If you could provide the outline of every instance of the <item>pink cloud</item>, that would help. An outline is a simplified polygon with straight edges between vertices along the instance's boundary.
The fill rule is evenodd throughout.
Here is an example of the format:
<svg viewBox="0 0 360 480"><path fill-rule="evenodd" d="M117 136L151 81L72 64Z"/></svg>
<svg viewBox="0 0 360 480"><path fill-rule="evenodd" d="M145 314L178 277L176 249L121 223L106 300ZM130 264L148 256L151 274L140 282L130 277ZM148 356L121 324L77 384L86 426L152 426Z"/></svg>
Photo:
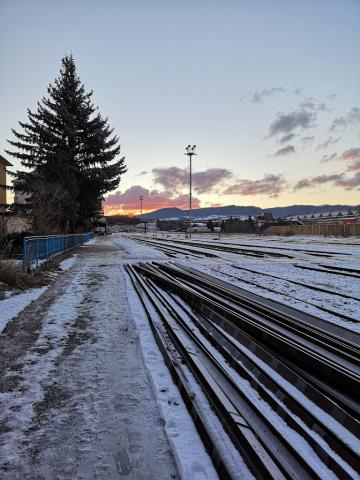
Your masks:
<svg viewBox="0 0 360 480"><path fill-rule="evenodd" d="M343 173L340 174L324 175L322 175L318 176L301 180L297 182L294 188L294 190L298 190L306 188L314 187L315 186L320 185L331 182L335 182L342 181L344 177Z"/></svg>
<svg viewBox="0 0 360 480"><path fill-rule="evenodd" d="M352 148L343 152L343 153L339 158L339 160L348 161L360 161L360 148Z"/></svg>
<svg viewBox="0 0 360 480"><path fill-rule="evenodd" d="M354 162L353 163L348 165L347 167L347 171L350 172L355 171L359 171L360 169L360 160Z"/></svg>
<svg viewBox="0 0 360 480"><path fill-rule="evenodd" d="M180 194L174 196L172 192L166 191L150 190L136 184L123 192L118 191L106 198L104 202L104 208L106 212L111 212L113 213L117 211L120 213L127 212L133 214L138 214L140 209L140 195L144 196L143 205L143 211L150 211L168 207L175 207L183 209L188 209L189 200L188 195ZM194 197L192 199L192 204L193 208L199 208L200 202L198 198Z"/></svg>
<svg viewBox="0 0 360 480"><path fill-rule="evenodd" d="M241 180L225 189L223 194L228 195L233 195L237 194L242 195L253 195L264 194L268 195L272 198L276 197L286 189L287 183L283 175L277 175L269 174L258 180L246 180L248 179Z"/></svg>

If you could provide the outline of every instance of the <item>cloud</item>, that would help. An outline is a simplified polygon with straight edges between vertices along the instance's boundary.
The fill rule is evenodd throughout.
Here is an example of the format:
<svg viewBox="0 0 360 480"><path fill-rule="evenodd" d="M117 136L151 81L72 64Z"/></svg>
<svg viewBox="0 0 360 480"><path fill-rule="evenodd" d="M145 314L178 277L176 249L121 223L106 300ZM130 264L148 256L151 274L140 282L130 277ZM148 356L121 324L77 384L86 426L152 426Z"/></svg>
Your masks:
<svg viewBox="0 0 360 480"><path fill-rule="evenodd" d="M162 208L171 207L177 207L183 209L187 209L189 200L188 195L181 194L179 195L175 195L170 191L159 191L155 189L151 190L135 184L123 192L118 191L106 198L104 204L105 212L114 214L116 212L138 213L140 209L140 203L139 196L144 195L143 206L144 211L150 211ZM200 205L199 198L193 197L192 202L193 208L198 208Z"/></svg>
<svg viewBox="0 0 360 480"><path fill-rule="evenodd" d="M306 97L301 101L300 106L301 109L316 111L324 111L328 110L326 103L319 100L313 97Z"/></svg>
<svg viewBox="0 0 360 480"><path fill-rule="evenodd" d="M334 186L343 188L347 190L359 189L360 185L360 161L358 164L354 164L357 170L354 176L350 177L346 177L344 173L328 175L323 175L305 179L298 181L294 187L294 191L300 190L306 188L311 188L320 185L328 183L333 183ZM349 169L353 166L350 166L347 171L354 171Z"/></svg>
<svg viewBox="0 0 360 480"><path fill-rule="evenodd" d="M289 145L280 149L271 156L285 156L287 155L295 152L295 150L294 146L290 145Z"/></svg>
<svg viewBox="0 0 360 480"><path fill-rule="evenodd" d="M322 184L330 182L340 180L342 177L343 179L343 174L339 174L325 175L326 174L318 176L317 176L313 178L313 183L318 184Z"/></svg>
<svg viewBox="0 0 360 480"><path fill-rule="evenodd" d="M323 155L323 156L320 163L325 163L336 160L338 158L337 153L333 153L331 154L327 154Z"/></svg>
<svg viewBox="0 0 360 480"><path fill-rule="evenodd" d="M331 136L329 138L322 143L318 144L316 148L316 151L323 149L325 149L331 145L332 145L338 142L341 138L342 137L337 137L335 138Z"/></svg>
<svg viewBox="0 0 360 480"><path fill-rule="evenodd" d="M345 161L350 162L347 167L347 172L350 172L359 170L360 160L360 147L354 147L346 150L339 156L335 153L328 155L324 155L320 163L326 163L330 161Z"/></svg>
<svg viewBox="0 0 360 480"><path fill-rule="evenodd" d="M211 168L201 172L195 172L193 175L194 188L199 194L206 193L211 191L225 180L229 179L232 176L232 172L226 169L218 168Z"/></svg>
<svg viewBox="0 0 360 480"><path fill-rule="evenodd" d="M222 194L229 195L253 195L264 194L268 195L272 198L279 196L279 194L283 192L287 185L287 183L282 175L266 174L262 179L258 180L248 180L246 179L240 180L235 184L228 187Z"/></svg>
<svg viewBox="0 0 360 480"><path fill-rule="evenodd" d="M345 190L348 190L359 189L360 185L360 171L357 171L353 177L347 178L343 178L334 183L337 185L335 186L339 186L345 188Z"/></svg>
<svg viewBox="0 0 360 480"><path fill-rule="evenodd" d="M301 138L302 146L303 148L307 148L307 147L311 146L311 145L315 138L315 136L306 136Z"/></svg>
<svg viewBox="0 0 360 480"><path fill-rule="evenodd" d="M293 139L296 135L297 134L291 133L288 134L279 139L279 143L282 144L287 143Z"/></svg>
<svg viewBox="0 0 360 480"><path fill-rule="evenodd" d="M343 130L347 128L347 127L354 126L358 124L360 124L360 108L356 107L353 107L349 112L342 116L335 118L330 128L330 131Z"/></svg>
<svg viewBox="0 0 360 480"><path fill-rule="evenodd" d="M311 180L307 179L303 179L299 181L298 181L294 187L295 192L296 191L301 189L308 188L312 186Z"/></svg>
<svg viewBox="0 0 360 480"><path fill-rule="evenodd" d="M338 95L333 93L331 94L330 94L325 97L326 99L331 101L335 99L337 96Z"/></svg>
<svg viewBox="0 0 360 480"><path fill-rule="evenodd" d="M286 90L282 87L273 87L269 89L264 89L260 91L256 91L252 93L251 94L250 101L253 103L262 103L264 99L270 96L275 93L279 92L283 92Z"/></svg>
<svg viewBox="0 0 360 480"><path fill-rule="evenodd" d="M327 175L322 175L310 178L299 180L294 187L294 190L298 190L306 188L315 187L315 186L331 182L335 182L339 181L343 179L344 175L343 173L339 174Z"/></svg>
<svg viewBox="0 0 360 480"><path fill-rule="evenodd" d="M298 88L300 87L296 88L293 90L293 94L296 95L300 95L302 92L302 88Z"/></svg>
<svg viewBox="0 0 360 480"><path fill-rule="evenodd" d="M348 161L359 161L360 159L360 148L352 148L343 152L341 156L340 155L339 160Z"/></svg>
<svg viewBox="0 0 360 480"><path fill-rule="evenodd" d="M347 166L347 172L358 171L360 170L360 160L359 160L352 163Z"/></svg>
<svg viewBox="0 0 360 480"><path fill-rule="evenodd" d="M187 169L181 169L177 167L169 167L165 168L156 168L152 170L154 174L154 181L162 186L167 190L176 192L180 192L183 188L188 186L189 182L189 174ZM229 170L221 168L210 168L204 171L196 172L192 174L193 187L196 192L201 193L208 193L212 191L225 180L232 176L232 172Z"/></svg>
<svg viewBox="0 0 360 480"><path fill-rule="evenodd" d="M314 126L316 118L316 113L309 110L301 109L299 110L295 110L291 112L286 114L281 112L277 113L275 120L274 119L269 128L268 137L279 135L283 136L292 133L296 130L303 130Z"/></svg>
<svg viewBox="0 0 360 480"><path fill-rule="evenodd" d="M156 168L152 170L154 177L154 182L163 186L167 190L178 192L186 185L188 184L188 174L186 169L182 169L178 167L169 167L165 168Z"/></svg>

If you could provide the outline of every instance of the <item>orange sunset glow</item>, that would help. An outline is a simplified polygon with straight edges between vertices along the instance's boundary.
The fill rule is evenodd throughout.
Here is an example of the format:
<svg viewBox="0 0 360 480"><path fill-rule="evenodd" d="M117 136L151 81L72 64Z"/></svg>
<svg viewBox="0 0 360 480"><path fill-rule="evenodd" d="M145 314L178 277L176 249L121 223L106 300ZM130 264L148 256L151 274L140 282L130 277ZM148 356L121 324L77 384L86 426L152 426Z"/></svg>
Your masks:
<svg viewBox="0 0 360 480"><path fill-rule="evenodd" d="M129 210L121 208L121 207L110 205L112 206L107 206L105 203L104 208L104 212L106 216L126 215L129 216L137 216L141 214L140 209ZM148 209L150 210L143 209L143 213L148 213L152 211L154 210Z"/></svg>
<svg viewBox="0 0 360 480"><path fill-rule="evenodd" d="M188 209L189 201L189 195L180 191L172 191L166 190L160 191L156 189L148 189L138 185L134 185L123 192L118 191L106 198L103 204L105 215L140 215L140 195L143 196L143 213L147 213L156 210L164 208L173 208ZM193 208L200 208L200 201L198 197L192 196L192 204Z"/></svg>

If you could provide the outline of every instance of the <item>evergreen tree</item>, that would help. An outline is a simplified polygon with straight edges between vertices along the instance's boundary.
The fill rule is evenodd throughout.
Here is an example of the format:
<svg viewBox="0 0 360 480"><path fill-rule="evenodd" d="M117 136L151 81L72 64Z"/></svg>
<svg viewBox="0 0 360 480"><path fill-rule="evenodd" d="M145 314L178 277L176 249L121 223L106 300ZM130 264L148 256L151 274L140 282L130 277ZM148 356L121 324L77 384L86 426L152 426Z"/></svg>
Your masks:
<svg viewBox="0 0 360 480"><path fill-rule="evenodd" d="M28 109L28 123L19 122L24 132L12 131L17 139L8 141L15 150L6 152L19 160L28 171L18 171L15 175L23 191L29 194L29 201L31 205L32 194L39 191L37 187L41 181L44 185L51 185L55 183L65 192L61 197L61 217L58 222L62 231L70 227L73 232L76 224L85 223L99 212L104 195L118 186L121 176L126 170L123 158L118 159L120 148L117 138L108 124L108 120L103 118L91 102L92 91L87 93L77 74L75 62L71 54L63 58L59 77L48 88L48 97L39 101L35 114Z"/></svg>

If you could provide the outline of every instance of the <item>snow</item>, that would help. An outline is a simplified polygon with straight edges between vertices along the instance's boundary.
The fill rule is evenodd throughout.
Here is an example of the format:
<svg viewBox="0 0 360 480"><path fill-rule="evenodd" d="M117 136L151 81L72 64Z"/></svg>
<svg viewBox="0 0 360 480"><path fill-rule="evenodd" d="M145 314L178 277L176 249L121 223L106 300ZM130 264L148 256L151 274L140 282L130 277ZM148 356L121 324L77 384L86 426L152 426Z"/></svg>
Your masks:
<svg viewBox="0 0 360 480"><path fill-rule="evenodd" d="M135 317L139 324L134 323L132 309L137 303L126 282L126 275L122 265L129 253L107 239L97 239L93 245L82 246L70 269L58 276L54 284L39 301L43 303L42 324L37 339L18 363L22 367L15 371L9 370L2 380L5 386L15 376L18 384L0 392L0 426L6 426L0 433L0 477L5 480L18 480L36 476L49 480L56 478L76 480L95 477L100 480L114 480L128 473L133 478L166 479L177 478L176 465L183 480L205 480L218 478L177 389L174 385L159 352L149 347L143 354L139 336L153 335L140 329L144 318ZM153 377L148 378L153 365L157 365ZM161 393L165 384L168 390Z"/></svg>
<svg viewBox="0 0 360 480"><path fill-rule="evenodd" d="M4 329L8 322L26 308L31 302L36 300L45 292L48 287L41 287L39 288L30 289L23 292L6 292L6 295L4 299L0 300L0 334ZM61 271L69 270L74 264L77 254L74 255L60 262L59 267ZM49 276L53 277L57 274Z"/></svg>
<svg viewBox="0 0 360 480"><path fill-rule="evenodd" d="M140 261L143 260L151 261L152 260L166 260L168 257L164 254L152 248L141 243L135 242L129 239L124 236L119 236L116 234L112 234L112 243L120 247L124 250L124 257L127 261L132 260ZM140 239L144 237L139 236Z"/></svg>
<svg viewBox="0 0 360 480"><path fill-rule="evenodd" d="M108 238L97 238L80 247L79 253L59 263L62 274L56 277L54 285L17 294L0 301L0 330L28 305L31 316L31 301L36 300L43 308L38 336L18 362L20 371L9 370L2 380L4 384L17 377L16 387L0 390L0 428L0 458L0 476L6 480L39 477L49 480L56 478L76 480L91 478L115 480L129 474L131 478L172 479L179 475L182 480L216 480L218 476L156 343L146 315L123 265L140 261L170 261L165 254L148 245L131 240L128 236L114 234ZM307 271L296 268L296 262L360 265L360 240L336 239L322 243L308 237L292 239L242 237L232 238L220 242L248 244L255 251L260 248L269 252L291 252L291 258L269 256L258 258L228 253L215 258L199 257L190 261L180 254L176 261L219 277L254 292L296 307L356 331L360 331L360 301L292 284L291 280L329 288L338 293L360 296L360 280L322 272ZM322 478L335 478L306 441L289 427L283 419L260 398L256 390L225 362L221 355L203 338L205 343L243 392L289 441L296 446ZM206 413L207 428L211 431L221 455L236 479L251 479L252 475L238 452L233 446L202 391L189 370L183 367L199 408ZM359 448L356 440L346 429L309 400L306 396L242 346L243 351L290 394L354 450ZM307 430L332 456L337 456L314 431ZM199 235L192 238L201 249L201 243L218 242ZM336 311L352 317L354 321L348 322L336 316ZM328 252L330 257L316 256L316 252ZM320 310L321 306L332 309L334 314ZM347 466L352 478L360 478ZM169 240L177 238L183 240L183 236L173 235ZM245 267L252 271L239 270L234 267ZM152 311L152 319L157 322L157 315ZM272 274L275 278L265 277L263 273ZM47 392L55 392L52 398Z"/></svg>
<svg viewBox="0 0 360 480"><path fill-rule="evenodd" d="M9 321L25 308L33 301L37 300L45 291L48 287L39 287L41 288L30 289L22 293L14 294L7 298L0 300L0 333L3 331Z"/></svg>
<svg viewBox="0 0 360 480"><path fill-rule="evenodd" d="M60 270L64 271L68 270L74 265L77 255L78 254L75 254L68 258L67 258L59 263L59 266Z"/></svg>

